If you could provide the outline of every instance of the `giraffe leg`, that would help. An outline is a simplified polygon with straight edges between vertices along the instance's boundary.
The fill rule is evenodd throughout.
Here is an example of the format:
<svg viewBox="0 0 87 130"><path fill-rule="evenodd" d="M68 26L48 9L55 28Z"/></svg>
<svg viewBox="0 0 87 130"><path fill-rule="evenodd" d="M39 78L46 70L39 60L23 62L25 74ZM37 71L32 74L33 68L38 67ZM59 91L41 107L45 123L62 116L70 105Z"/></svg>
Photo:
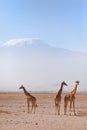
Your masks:
<svg viewBox="0 0 87 130"><path fill-rule="evenodd" d="M59 109L59 101L56 106L58 116L59 114L60 116Z"/></svg>
<svg viewBox="0 0 87 130"><path fill-rule="evenodd" d="M68 102L68 100L66 96L64 99L64 115L68 114L66 113Z"/></svg>
<svg viewBox="0 0 87 130"><path fill-rule="evenodd" d="M37 104L35 102L34 107L34 115L35 113L35 109L36 111Z"/></svg>
<svg viewBox="0 0 87 130"><path fill-rule="evenodd" d="M34 113L35 115L36 106L34 106Z"/></svg>
<svg viewBox="0 0 87 130"><path fill-rule="evenodd" d="M55 105L55 116L58 109L56 108L59 106Z"/></svg>
<svg viewBox="0 0 87 130"><path fill-rule="evenodd" d="M31 114L33 110L33 108L34 106L32 104L31 109Z"/></svg>
<svg viewBox="0 0 87 130"><path fill-rule="evenodd" d="M31 114L34 108L34 112L35 114L35 110L37 105L36 106L36 101L33 101L32 103Z"/></svg>
<svg viewBox="0 0 87 130"><path fill-rule="evenodd" d="M66 115L66 107L64 107L64 115Z"/></svg>
<svg viewBox="0 0 87 130"><path fill-rule="evenodd" d="M34 113L35 113L37 105L37 101L35 101L34 109Z"/></svg>
<svg viewBox="0 0 87 130"><path fill-rule="evenodd" d="M64 102L64 115L66 115L67 104Z"/></svg>
<svg viewBox="0 0 87 130"><path fill-rule="evenodd" d="M71 116L71 112L72 104L72 98L70 101L70 114Z"/></svg>
<svg viewBox="0 0 87 130"><path fill-rule="evenodd" d="M58 114L59 116L59 104L57 104L59 103L55 104L55 115Z"/></svg>
<svg viewBox="0 0 87 130"><path fill-rule="evenodd" d="M76 115L75 110L75 99L74 97L73 103L73 107L74 115Z"/></svg>
<svg viewBox="0 0 87 130"><path fill-rule="evenodd" d="M30 105L29 100L27 97L27 101L28 113L30 112L29 109Z"/></svg>
<svg viewBox="0 0 87 130"><path fill-rule="evenodd" d="M58 105L58 115L60 115L60 102Z"/></svg>
<svg viewBox="0 0 87 130"><path fill-rule="evenodd" d="M28 114L29 112L29 102L28 104Z"/></svg>
<svg viewBox="0 0 87 130"><path fill-rule="evenodd" d="M32 103L31 114L34 109L34 114L37 106L35 102L33 105Z"/></svg>
<svg viewBox="0 0 87 130"><path fill-rule="evenodd" d="M58 110L58 103L56 99L55 97L55 116Z"/></svg>

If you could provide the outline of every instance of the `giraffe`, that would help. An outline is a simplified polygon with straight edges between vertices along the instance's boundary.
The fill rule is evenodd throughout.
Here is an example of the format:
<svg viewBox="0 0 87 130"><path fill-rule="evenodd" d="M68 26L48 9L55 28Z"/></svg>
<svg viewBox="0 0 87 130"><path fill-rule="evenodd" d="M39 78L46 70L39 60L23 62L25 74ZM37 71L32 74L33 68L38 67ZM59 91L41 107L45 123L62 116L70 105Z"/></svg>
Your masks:
<svg viewBox="0 0 87 130"><path fill-rule="evenodd" d="M75 87L74 88L69 94L65 95L64 100L64 115L66 115L66 111L68 103L69 101L70 103L70 116L71 114L71 108L73 103L73 109L74 115L76 115L75 110L75 96L77 89L78 86L80 81L76 81L75 83Z"/></svg>
<svg viewBox="0 0 87 130"><path fill-rule="evenodd" d="M23 89L25 96L26 94L27 100L28 113L30 113L30 103L31 105L31 114L34 108L34 114L37 106L36 102L36 98L29 93L22 84L19 88L19 89Z"/></svg>
<svg viewBox="0 0 87 130"><path fill-rule="evenodd" d="M63 89L64 84L66 87L67 85L64 80L61 84L61 86L57 94L54 99L55 103L55 114L57 110L58 111L58 115L60 115L60 108L61 100L61 96Z"/></svg>

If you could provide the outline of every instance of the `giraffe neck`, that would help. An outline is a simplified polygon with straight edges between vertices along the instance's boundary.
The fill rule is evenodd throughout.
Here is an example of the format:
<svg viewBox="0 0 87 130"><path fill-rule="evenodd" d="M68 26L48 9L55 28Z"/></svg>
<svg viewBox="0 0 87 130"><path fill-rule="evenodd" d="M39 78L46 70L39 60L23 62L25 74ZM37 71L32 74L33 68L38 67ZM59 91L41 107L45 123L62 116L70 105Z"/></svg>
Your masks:
<svg viewBox="0 0 87 130"><path fill-rule="evenodd" d="M30 93L28 92L27 91L24 87L23 89L26 96L30 96Z"/></svg>
<svg viewBox="0 0 87 130"><path fill-rule="evenodd" d="M61 82L61 86L58 92L58 95L61 95L63 88L63 84Z"/></svg>
<svg viewBox="0 0 87 130"><path fill-rule="evenodd" d="M76 83L74 90L73 88L72 94L75 95L77 90L78 85Z"/></svg>

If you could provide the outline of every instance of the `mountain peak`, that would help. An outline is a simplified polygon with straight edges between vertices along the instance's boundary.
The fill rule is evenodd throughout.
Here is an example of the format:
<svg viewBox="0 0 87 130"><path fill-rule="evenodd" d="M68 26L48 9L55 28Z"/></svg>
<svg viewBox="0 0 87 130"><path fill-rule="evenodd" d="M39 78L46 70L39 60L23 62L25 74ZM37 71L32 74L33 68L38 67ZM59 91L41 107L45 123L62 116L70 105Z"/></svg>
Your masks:
<svg viewBox="0 0 87 130"><path fill-rule="evenodd" d="M20 46L25 44L29 44L29 45L37 43L40 43L42 41L38 38L23 38L25 39L21 38L23 39L16 39L10 40L4 43L2 46L8 46L6 47L15 46Z"/></svg>

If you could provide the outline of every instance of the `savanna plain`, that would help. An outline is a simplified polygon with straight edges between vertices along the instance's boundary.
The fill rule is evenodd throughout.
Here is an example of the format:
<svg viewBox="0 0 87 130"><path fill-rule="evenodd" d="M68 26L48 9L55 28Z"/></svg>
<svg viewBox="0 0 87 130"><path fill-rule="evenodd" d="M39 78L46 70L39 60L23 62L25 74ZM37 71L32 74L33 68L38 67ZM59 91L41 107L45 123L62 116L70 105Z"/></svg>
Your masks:
<svg viewBox="0 0 87 130"><path fill-rule="evenodd" d="M54 98L55 94L31 94L34 95L37 99L37 106L35 114L33 112L29 114L28 112L27 114L27 105L26 98L24 94L16 93L1 93L0 96L0 130L87 130L87 95L85 94L77 94L76 97L75 105L76 107L76 116L73 115L73 111L71 117L69 114L69 104L67 110L67 115L64 115L64 95L62 95L62 100L61 104L60 115L55 114L55 109Z"/></svg>

